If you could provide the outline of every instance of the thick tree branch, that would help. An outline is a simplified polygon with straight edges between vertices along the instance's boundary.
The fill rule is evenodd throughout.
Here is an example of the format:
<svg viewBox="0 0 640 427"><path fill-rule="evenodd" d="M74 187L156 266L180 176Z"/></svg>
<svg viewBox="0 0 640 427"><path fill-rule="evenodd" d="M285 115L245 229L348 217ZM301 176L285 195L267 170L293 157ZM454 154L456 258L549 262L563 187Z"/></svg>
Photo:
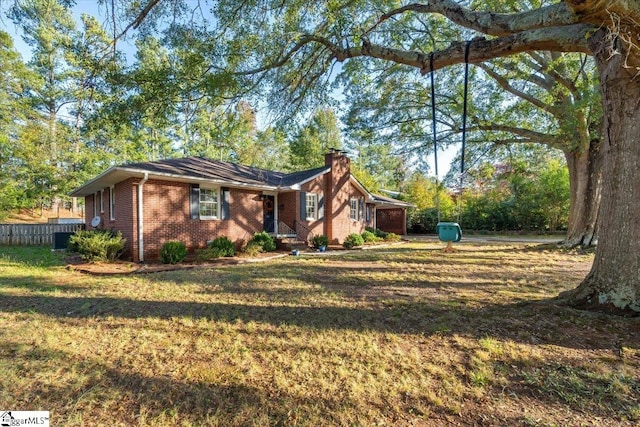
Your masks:
<svg viewBox="0 0 640 427"><path fill-rule="evenodd" d="M477 63L496 58L534 50L541 50L592 53L586 39L594 29L591 25L583 24L570 25L572 26L556 27L527 31L512 35L489 40L483 39L475 39L471 42L469 55L468 59L470 63ZM418 68L423 75L430 71L429 56L421 52L404 50L386 47L364 41L361 47L345 48L336 45L324 38L308 36L309 39L323 44L332 51L335 58L341 62L351 58L364 57L371 57L390 61ZM465 42L458 42L450 45L450 47L433 53L433 64L434 70L464 62L465 54Z"/></svg>
<svg viewBox="0 0 640 427"><path fill-rule="evenodd" d="M463 7L451 0L432 0L425 3L416 3L407 5L384 14L367 32L372 31L384 22L395 16L409 12L424 14L438 13L443 15L453 22L464 27L492 36L504 36L535 29L575 24L579 22L575 15L564 1L553 5L525 12L506 14L474 11Z"/></svg>

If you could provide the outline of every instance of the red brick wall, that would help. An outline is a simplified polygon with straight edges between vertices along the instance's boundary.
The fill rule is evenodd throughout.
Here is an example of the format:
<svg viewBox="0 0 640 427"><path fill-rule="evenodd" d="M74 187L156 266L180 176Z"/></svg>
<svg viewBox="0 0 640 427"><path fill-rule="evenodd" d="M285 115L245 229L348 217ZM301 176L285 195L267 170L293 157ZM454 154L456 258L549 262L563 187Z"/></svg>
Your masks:
<svg viewBox="0 0 640 427"><path fill-rule="evenodd" d="M350 160L344 155L340 153L328 153L325 157L326 166L331 166L331 171L324 175L325 201L325 216L324 233L329 239L332 244L337 244L342 243L347 236L352 233L361 233L365 228L365 215L357 222L350 219L350 198L356 198L360 199L364 198L364 194L360 191L351 183L350 176Z"/></svg>
<svg viewBox="0 0 640 427"><path fill-rule="evenodd" d="M340 240L343 241L345 237L352 233L361 233L365 231L366 223L366 207L364 203L365 195L351 183L350 187L349 198L347 201L346 209L344 209L344 221L340 221L342 225L348 225L340 231L342 231ZM350 198L354 198L358 200L362 200L363 208L361 217L355 221L351 219L350 214L351 213L350 206Z"/></svg>
<svg viewBox="0 0 640 427"><path fill-rule="evenodd" d="M324 192L324 176L319 176L308 182L302 186L302 191L306 193L313 193L324 198L323 207L323 217L313 221L308 221L304 218L301 217L301 193L296 191L297 218L303 224L315 235L320 235L325 234L325 228L326 208L327 198Z"/></svg>
<svg viewBox="0 0 640 427"><path fill-rule="evenodd" d="M261 191L238 189L230 189L229 196L230 219L191 219L190 210L190 184L183 183L149 180L144 185L144 245L145 259L153 260L158 258L160 249L163 243L170 240L179 240L185 243L190 250L206 247L206 242L221 236L225 236L236 243L238 247L250 239L254 233L263 230L263 207L260 199Z"/></svg>
<svg viewBox="0 0 640 427"><path fill-rule="evenodd" d="M293 191L291 192L281 193L277 195L278 212L277 210L278 220L283 222L292 229L295 229L294 224L295 220L299 218L300 205L299 198L299 193Z"/></svg>
<svg viewBox="0 0 640 427"><path fill-rule="evenodd" d="M85 220L86 228L89 229L91 228L91 221L93 217L94 210L93 205L94 207L94 196L92 195L88 195L90 196L85 196Z"/></svg>
<svg viewBox="0 0 640 427"><path fill-rule="evenodd" d="M229 195L230 219L214 219L210 220L190 219L190 184L155 180L149 180L143 185L144 223L144 260L158 260L160 247L168 240L179 240L185 243L190 251L207 246L206 242L225 235L240 246L251 238L254 233L263 229L263 209L259 191L231 189ZM137 204L139 178L132 178L115 185L116 199L115 220L111 221L109 217L108 195L109 189L105 189L105 212L99 214L103 220L98 228L120 230L127 241L123 258L139 261L138 246L138 225ZM93 195L85 197L86 218L88 225L93 217Z"/></svg>
<svg viewBox="0 0 640 427"><path fill-rule="evenodd" d="M137 249L137 212L133 211L137 205L135 203L137 197L136 192L137 187L134 184L140 179L130 178L114 186L114 190L116 199L115 204L115 218L111 221L110 208L110 187L103 188L104 206L104 211L100 213L100 192L96 200L98 204L98 215L101 219L98 229L115 230L121 232L123 236L127 241L123 255L123 259L133 259L133 249ZM85 196L85 213L86 229L92 229L91 222L94 216L94 195Z"/></svg>

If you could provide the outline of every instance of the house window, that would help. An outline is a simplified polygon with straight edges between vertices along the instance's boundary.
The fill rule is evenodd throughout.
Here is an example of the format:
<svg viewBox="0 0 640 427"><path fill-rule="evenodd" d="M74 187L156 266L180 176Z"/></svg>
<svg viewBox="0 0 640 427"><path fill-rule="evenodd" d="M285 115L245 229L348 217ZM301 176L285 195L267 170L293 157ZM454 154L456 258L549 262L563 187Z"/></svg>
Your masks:
<svg viewBox="0 0 640 427"><path fill-rule="evenodd" d="M104 196L104 190L101 190L100 193L100 212L103 213L104 213L104 199L103 194Z"/></svg>
<svg viewBox="0 0 640 427"><path fill-rule="evenodd" d="M112 184L112 186L110 186L109 198L110 196L110 218L111 220L115 220L115 188Z"/></svg>
<svg viewBox="0 0 640 427"><path fill-rule="evenodd" d="M359 200L355 198L351 198L350 201L350 216L351 220L356 221L359 219L358 201Z"/></svg>
<svg viewBox="0 0 640 427"><path fill-rule="evenodd" d="M217 219L218 217L219 197L217 189L200 188L199 195L199 214L200 218L205 219Z"/></svg>
<svg viewBox="0 0 640 427"><path fill-rule="evenodd" d="M306 220L314 220L318 218L318 214L317 203L318 198L317 194L307 193L306 196Z"/></svg>

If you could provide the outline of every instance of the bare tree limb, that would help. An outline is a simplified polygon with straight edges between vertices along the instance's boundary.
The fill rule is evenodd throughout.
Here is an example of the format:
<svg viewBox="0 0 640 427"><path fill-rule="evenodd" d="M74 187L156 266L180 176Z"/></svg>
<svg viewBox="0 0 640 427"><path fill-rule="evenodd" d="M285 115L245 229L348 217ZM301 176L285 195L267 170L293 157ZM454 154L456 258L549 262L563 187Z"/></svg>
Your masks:
<svg viewBox="0 0 640 427"><path fill-rule="evenodd" d="M521 139L525 139L531 142L535 142L545 144L552 147L557 148L562 141L553 135L546 133L538 132L527 129L505 125L491 124L489 125L479 125L469 128L470 131L484 131L503 132L507 132L517 136Z"/></svg>
<svg viewBox="0 0 640 427"><path fill-rule="evenodd" d="M549 62L540 55L537 55L536 52L531 52L528 54L538 62L536 69L541 72L549 76L556 82L560 84L566 88L570 92L575 96L579 96L577 88L573 81L567 78L560 73L550 67Z"/></svg>
<svg viewBox="0 0 640 427"><path fill-rule="evenodd" d="M134 21L127 25L124 29L114 40L115 45L115 40L119 39L125 36L127 32L131 29L136 29L140 26L147 16L151 11L161 0L150 0L148 4L140 11Z"/></svg>

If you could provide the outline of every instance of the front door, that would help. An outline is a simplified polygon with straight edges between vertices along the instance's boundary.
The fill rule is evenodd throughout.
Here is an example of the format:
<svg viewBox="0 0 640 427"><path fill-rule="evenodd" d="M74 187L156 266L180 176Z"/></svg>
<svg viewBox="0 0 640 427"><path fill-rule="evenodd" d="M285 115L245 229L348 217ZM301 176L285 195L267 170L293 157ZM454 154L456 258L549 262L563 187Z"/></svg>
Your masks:
<svg viewBox="0 0 640 427"><path fill-rule="evenodd" d="M271 233L275 232L275 196L271 195L264 195L263 198L263 228L265 232Z"/></svg>

